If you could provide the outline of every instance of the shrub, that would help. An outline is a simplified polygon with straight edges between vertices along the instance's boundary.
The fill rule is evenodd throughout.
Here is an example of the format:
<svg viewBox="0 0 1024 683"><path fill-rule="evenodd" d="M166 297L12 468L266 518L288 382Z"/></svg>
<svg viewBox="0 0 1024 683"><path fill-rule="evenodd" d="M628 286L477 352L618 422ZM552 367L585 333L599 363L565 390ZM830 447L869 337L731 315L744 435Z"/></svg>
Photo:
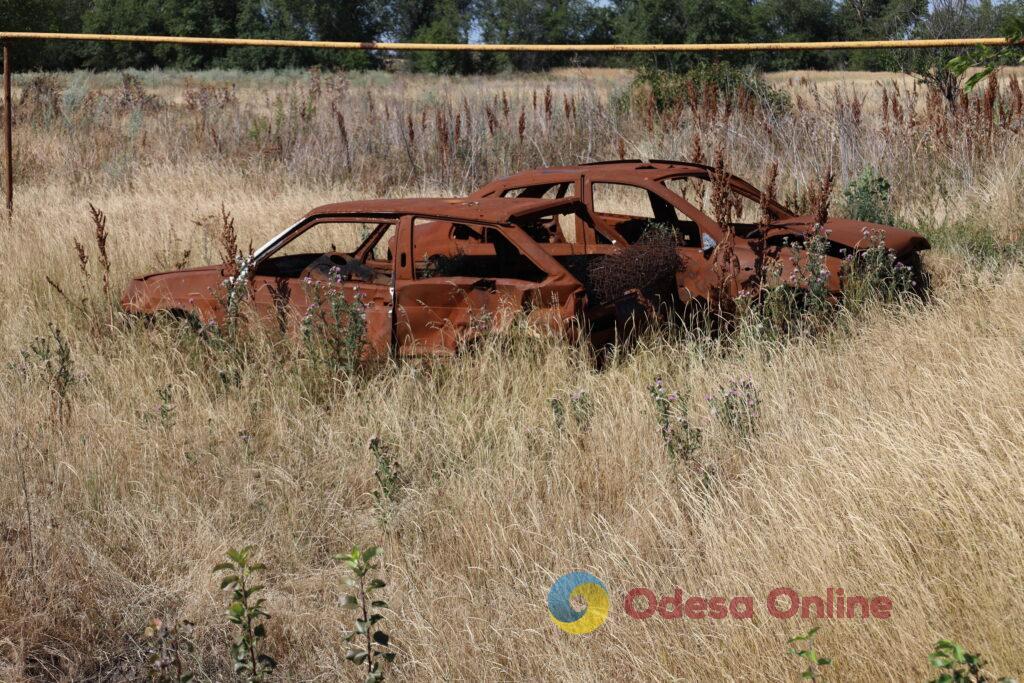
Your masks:
<svg viewBox="0 0 1024 683"><path fill-rule="evenodd" d="M856 220L889 225L895 221L891 206L890 193L891 188L890 183L873 169L868 168L847 185L843 193L845 212L848 217Z"/></svg>
<svg viewBox="0 0 1024 683"><path fill-rule="evenodd" d="M658 110L662 111L697 105L698 100L704 101L712 92L716 98L753 103L768 111L783 113L791 108L790 96L767 83L761 75L749 69L739 68L723 62L703 62L685 71L647 68L639 72L632 83L630 90L633 97L643 92L649 92Z"/></svg>

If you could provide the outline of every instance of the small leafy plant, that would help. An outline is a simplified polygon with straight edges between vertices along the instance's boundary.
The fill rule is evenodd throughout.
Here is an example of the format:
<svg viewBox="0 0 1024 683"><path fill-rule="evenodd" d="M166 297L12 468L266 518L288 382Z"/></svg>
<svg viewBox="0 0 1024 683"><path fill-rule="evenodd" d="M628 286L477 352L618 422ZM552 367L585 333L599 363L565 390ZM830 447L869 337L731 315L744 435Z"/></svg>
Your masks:
<svg viewBox="0 0 1024 683"><path fill-rule="evenodd" d="M588 431L593 411L593 401L587 392L583 390L571 392L566 398L554 397L549 400L557 431L563 431L568 428L570 418L580 431Z"/></svg>
<svg viewBox="0 0 1024 683"><path fill-rule="evenodd" d="M661 377L656 377L653 383L648 389L654 404L660 429L660 433L670 460L675 463L680 460L689 461L700 446L702 434L700 429L693 426L689 417L686 397L678 392L668 392Z"/></svg>
<svg viewBox="0 0 1024 683"><path fill-rule="evenodd" d="M51 417L58 423L65 423L70 413L70 391L78 379L74 371L74 364L69 343L59 327L50 322L48 337L35 337L28 348L20 351L21 361L9 364L10 368L26 379L34 375L39 377L48 387L51 397Z"/></svg>
<svg viewBox="0 0 1024 683"><path fill-rule="evenodd" d="M259 683L268 679L277 666L276 661L268 655L259 652L260 643L266 638L266 629L263 622L271 616L264 610L265 599L252 597L265 587L261 585L252 585L255 575L264 570L266 565L252 561L253 545L238 550L232 549L227 552L229 561L216 565L212 571L225 573L221 581L221 589L231 590L231 599L227 611L228 621L239 628L239 636L231 648L235 673L250 683Z"/></svg>
<svg viewBox="0 0 1024 683"><path fill-rule="evenodd" d="M355 590L345 598L344 607L358 611L353 630L346 633L344 639L349 644L345 655L346 659L358 666L366 665L366 683L377 683L384 680L384 669L382 662L390 664L397 657L390 644L390 636L377 625L385 617L377 610L389 608L384 600L372 597L373 593L385 587L386 583L382 579L369 576L379 568L372 563L379 550L376 546L364 549L354 548L350 553L336 555L335 559L344 562L353 575L346 583Z"/></svg>
<svg viewBox="0 0 1024 683"><path fill-rule="evenodd" d="M158 409L159 422L164 429L170 429L174 424L174 406L172 400L172 386L168 384L157 389L157 395L160 402Z"/></svg>
<svg viewBox="0 0 1024 683"><path fill-rule="evenodd" d="M813 639L820 627L814 627L803 633L792 637L786 643L790 645L789 654L799 657L805 663L807 668L801 673L801 678L813 681L822 681L822 673L818 667L831 665L832 660L819 655L814 646Z"/></svg>
<svg viewBox="0 0 1024 683"><path fill-rule="evenodd" d="M397 503L401 495L401 490L404 484L399 463L391 448L378 437L373 437L369 443L369 448L375 459L376 469L375 474L378 484L378 489L372 493L376 501L382 524L386 523L392 506Z"/></svg>
<svg viewBox="0 0 1024 683"><path fill-rule="evenodd" d="M750 378L731 381L728 385L719 388L718 392L705 397L710 407L711 416L717 419L731 431L741 436L751 436L755 431L760 415L760 394Z"/></svg>
<svg viewBox="0 0 1024 683"><path fill-rule="evenodd" d="M980 654L967 652L963 647L954 642L945 639L937 641L933 652L929 654L928 659L931 666L939 669L939 674L929 683L991 683L994 679L983 671L985 663ZM998 679L997 683L1015 683L1014 679L1003 677Z"/></svg>
<svg viewBox="0 0 1024 683"><path fill-rule="evenodd" d="M146 665L146 680L152 683L188 683L193 680L194 675L186 670L183 658L193 652L194 646L191 640L193 624L188 621L172 624L166 624L154 617L147 625L142 634L142 639L145 645Z"/></svg>

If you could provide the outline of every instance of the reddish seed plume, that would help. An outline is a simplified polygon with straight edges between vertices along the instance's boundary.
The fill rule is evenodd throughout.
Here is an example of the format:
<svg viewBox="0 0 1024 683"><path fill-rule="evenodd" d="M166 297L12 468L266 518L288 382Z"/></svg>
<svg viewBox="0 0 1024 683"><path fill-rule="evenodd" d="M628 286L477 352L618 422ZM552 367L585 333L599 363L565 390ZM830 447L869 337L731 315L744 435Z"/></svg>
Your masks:
<svg viewBox="0 0 1024 683"><path fill-rule="evenodd" d="M694 163L698 164L702 164L706 161L702 147L699 133L694 129L691 140L690 160Z"/></svg>
<svg viewBox="0 0 1024 683"><path fill-rule="evenodd" d="M237 242L237 234L235 229L233 217L226 211L226 207L222 203L220 216L221 222L220 243L222 254L221 253L224 272L227 277L235 277L239 274L238 261L238 257L240 253Z"/></svg>
<svg viewBox="0 0 1024 683"><path fill-rule="evenodd" d="M90 203L89 205L90 215L94 225L95 240L98 252L98 261L100 265L103 279L103 291L104 295L108 295L109 285L110 262L107 250L107 241L108 237L107 226L107 219L104 213Z"/></svg>
<svg viewBox="0 0 1024 683"><path fill-rule="evenodd" d="M73 241L80 269L84 275L88 276L88 272L87 268L89 260L88 254L86 253L84 245L75 238Z"/></svg>

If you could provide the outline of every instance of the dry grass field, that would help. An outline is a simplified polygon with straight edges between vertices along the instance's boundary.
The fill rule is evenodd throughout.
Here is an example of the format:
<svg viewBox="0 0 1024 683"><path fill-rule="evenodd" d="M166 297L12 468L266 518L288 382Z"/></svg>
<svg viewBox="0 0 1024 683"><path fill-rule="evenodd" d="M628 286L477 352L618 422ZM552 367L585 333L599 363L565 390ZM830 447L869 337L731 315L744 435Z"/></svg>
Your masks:
<svg viewBox="0 0 1024 683"><path fill-rule="evenodd" d="M140 634L150 618L194 622L195 651L184 661L200 680L230 680L232 628L223 616L228 599L211 570L229 548L251 544L266 569L267 651L279 661L276 680L363 680L344 657L346 571L332 556L356 546L378 545L389 604L386 623L399 655L388 677L398 680L796 680L801 668L785 640L817 624L817 648L833 660L825 680L927 680L934 641L947 637L983 654L999 676L1023 673L1024 421L1024 265L1024 123L1019 83L1005 81L952 108L894 76L785 75L774 78L804 93L790 112L699 100L672 112L621 98L628 73L567 71L548 75L456 79L380 74L144 74L124 82L119 74L20 75L16 81L16 215L0 225L0 680L107 681L144 667ZM844 316L832 331L779 340L745 327L730 337L658 333L596 371L584 350L516 328L455 361L400 363L353 376L320 376L294 343L255 332L237 347L212 342L182 326L133 324L116 311L120 290L131 275L218 260L216 216L223 206L234 216L241 243L257 245L315 205L355 197L464 193L496 175L534 165L634 156L689 158L723 147L735 172L759 181L771 160L780 162L780 196L795 199L831 166L839 190L868 167L890 180L896 219L929 235L934 289L929 301L875 306ZM621 609L627 590L639 586L687 595L754 596L754 619L633 621ZM555 578L574 569L593 572L611 591L611 616L591 635L567 635L552 625L544 601ZM894 602L890 619L775 619L763 607L768 592L779 585L818 595L831 586ZM657 376L680 395L703 439L694 457L677 464L666 453L649 387ZM755 386L760 408L749 433L732 431L704 398L746 378ZM401 467L397 488L381 502L370 440L376 436ZM108 215L109 289L105 289L88 203ZM585 395L578 418L558 420L550 402ZM62 360L54 329L68 344ZM75 240L89 259L81 268Z"/></svg>

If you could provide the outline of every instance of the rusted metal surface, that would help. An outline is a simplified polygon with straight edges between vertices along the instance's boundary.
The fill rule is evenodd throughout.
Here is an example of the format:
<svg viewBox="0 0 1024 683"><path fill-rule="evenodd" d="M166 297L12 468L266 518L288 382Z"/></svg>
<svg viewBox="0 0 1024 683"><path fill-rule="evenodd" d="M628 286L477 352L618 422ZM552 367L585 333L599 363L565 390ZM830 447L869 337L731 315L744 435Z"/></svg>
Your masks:
<svg viewBox="0 0 1024 683"><path fill-rule="evenodd" d="M314 210L254 252L251 260L243 264L248 299L260 318L285 330L298 330L325 293L358 303L366 324L366 357L405 356L454 352L488 330L499 328L517 315L525 315L533 324L572 336L584 327L605 340L621 334L647 305L638 292L624 292L614 300L590 305L584 285L525 231L540 216L561 212L574 215L584 207L575 200L481 198L456 200L436 199L379 200L325 205ZM121 301L126 311L144 314L163 312L193 315L206 324L223 324L228 314L231 263L150 275L131 281ZM456 259L444 261L414 258L419 234L430 235L436 224L457 225L476 232L477 241ZM318 232L352 225L374 226L357 247L344 252L340 247L294 253L288 250L305 236L316 240Z"/></svg>
<svg viewBox="0 0 1024 683"><path fill-rule="evenodd" d="M3 57L3 106L5 189L6 207L9 219L13 212L13 174L12 117L11 68L11 64L9 44L4 42L2 47Z"/></svg>
<svg viewBox="0 0 1024 683"><path fill-rule="evenodd" d="M517 195L524 197L556 194L585 205L569 232L573 233L573 244L567 244L565 233L541 244L551 254L603 254L623 246L639 243L647 226L670 224L680 237L677 249L681 264L676 277L678 302L705 301L722 282L721 272L716 272L716 260L723 256L717 247L726 239L727 230L672 186L693 187L696 194L701 183L713 183L714 168L699 164L672 161L639 161L639 159L529 170L493 181L470 196L479 199ZM824 265L828 269L827 286L831 293L840 294L845 257L873 246L871 240L880 236L901 262L917 268L919 252L929 248L928 240L915 231L849 219L830 219L818 228L812 215L798 216L780 203L762 196L761 190L734 175L726 178L732 194L769 214L763 222L731 222L733 264L717 264L718 269L736 270L727 283L727 293L735 297L754 285L759 274L758 261L776 263L780 282L797 282L796 273L807 255L791 247L810 237L816 229L823 229L830 243ZM646 212L603 213L595 200L595 186L641 192L649 203ZM425 253L449 253L466 248L438 225L419 241Z"/></svg>

